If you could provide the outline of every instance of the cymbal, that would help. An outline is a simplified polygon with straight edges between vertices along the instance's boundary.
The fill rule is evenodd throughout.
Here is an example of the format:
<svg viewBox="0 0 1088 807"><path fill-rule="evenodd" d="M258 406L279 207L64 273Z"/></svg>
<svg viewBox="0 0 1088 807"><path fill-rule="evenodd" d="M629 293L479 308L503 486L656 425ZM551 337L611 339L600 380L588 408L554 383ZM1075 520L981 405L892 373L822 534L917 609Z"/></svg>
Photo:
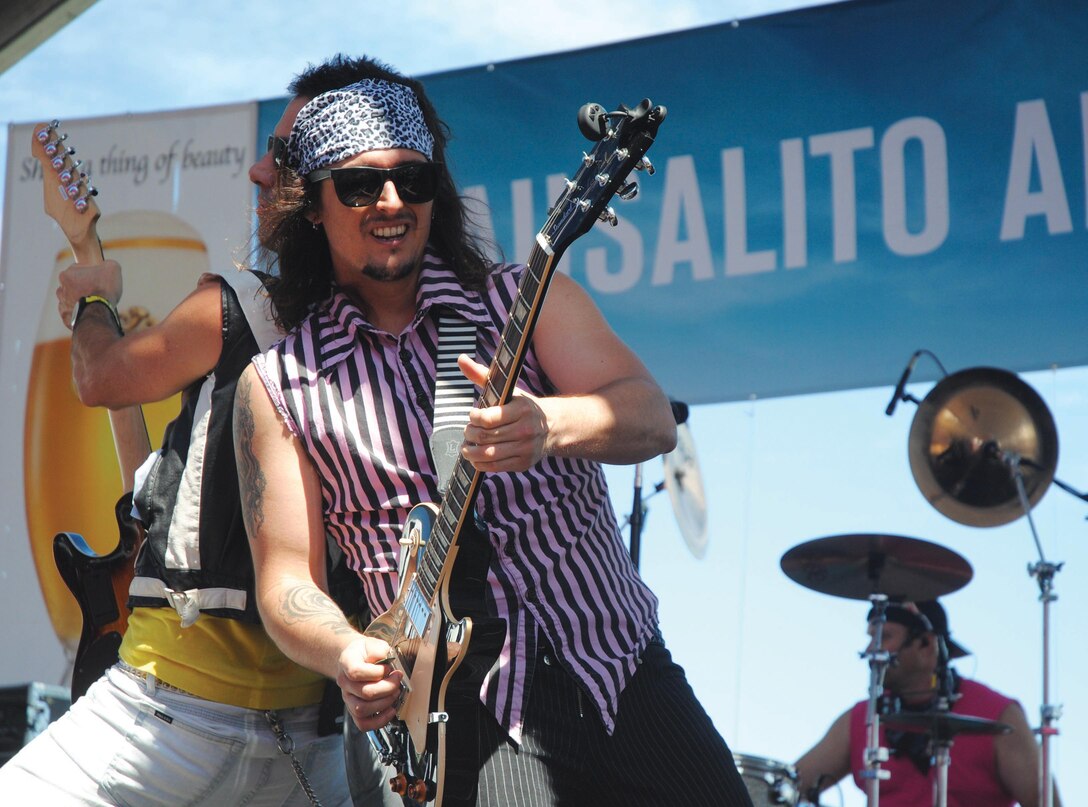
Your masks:
<svg viewBox="0 0 1088 807"><path fill-rule="evenodd" d="M912 423L907 447L913 476L923 495L939 512L953 520L969 526L986 527L1003 525L1025 515L1009 460L1017 457L1029 505L1034 508L1053 479L1058 459L1058 438L1053 419L1041 397L1015 374L995 368L977 367L951 374L938 383L918 406Z"/></svg>
<svg viewBox="0 0 1088 807"><path fill-rule="evenodd" d="M931 600L955 591L967 584L973 575L971 565L957 553L934 543L895 535L853 534L826 537L805 542L787 551L780 560L781 569L795 582L819 592L852 599L869 600L871 593L885 594L893 602Z"/></svg>
<svg viewBox="0 0 1088 807"><path fill-rule="evenodd" d="M1007 734L1013 729L1007 724L982 718L939 711L903 712L890 714L881 718L881 722L887 727L903 731L929 734L937 739L948 739L958 734L987 735Z"/></svg>
<svg viewBox="0 0 1088 807"><path fill-rule="evenodd" d="M707 545L707 528L706 501L694 443L688 424L683 422L677 426L677 444L674 450L663 456L664 482L681 535L692 554L699 559L705 556Z"/></svg>

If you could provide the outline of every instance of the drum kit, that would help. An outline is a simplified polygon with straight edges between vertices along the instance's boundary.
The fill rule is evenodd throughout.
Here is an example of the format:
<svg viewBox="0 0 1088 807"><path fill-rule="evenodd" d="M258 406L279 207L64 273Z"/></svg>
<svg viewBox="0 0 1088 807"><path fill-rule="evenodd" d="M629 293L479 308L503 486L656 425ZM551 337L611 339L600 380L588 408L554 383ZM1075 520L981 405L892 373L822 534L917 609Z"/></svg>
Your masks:
<svg viewBox="0 0 1088 807"><path fill-rule="evenodd" d="M1043 696L1041 738L1043 807L1051 807L1053 795L1048 742L1058 731L1053 725L1061 710L1049 703L1049 605L1054 601L1053 578L1062 565L1045 559L1030 513L1051 482L1084 500L1088 497L1054 478L1057 461L1057 432L1048 409L1034 390L1012 373L991 368L975 368L947 375L920 401L904 392L905 381L921 350L911 360L886 411L890 415L899 399L918 404L907 444L912 473L923 495L939 512L957 522L976 527L998 526L1026 515L1040 559L1028 571L1038 581L1043 609ZM970 564L958 554L934 543L896 535L852 534L817 538L794 547L781 556L780 567L791 580L818 593L870 602L874 640L862 657L868 661L869 675L864 779L869 807L879 806L880 782L891 775L880 765L889 759L888 750L880 746L880 726L927 734L936 773L936 807L946 807L951 749L957 734L994 735L1011 731L1004 723L951 713L952 692L947 667L948 654L942 639L936 705L927 711L880 714L884 675L894 658L881 648L885 611L890 604L934 600L964 587L973 575ZM756 806L806 804L793 766L737 753L734 758Z"/></svg>

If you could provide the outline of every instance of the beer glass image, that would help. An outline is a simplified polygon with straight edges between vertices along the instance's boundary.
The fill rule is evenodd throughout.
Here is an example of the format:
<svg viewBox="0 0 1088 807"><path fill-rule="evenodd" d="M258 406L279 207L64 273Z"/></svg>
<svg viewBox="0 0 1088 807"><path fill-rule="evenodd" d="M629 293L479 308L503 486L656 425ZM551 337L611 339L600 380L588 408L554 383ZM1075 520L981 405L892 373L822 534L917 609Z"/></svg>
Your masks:
<svg viewBox="0 0 1088 807"><path fill-rule="evenodd" d="M57 571L52 546L57 532L78 532L98 554L107 554L119 545L119 528L113 509L123 491L107 410L82 406L73 388L70 358L71 335L57 314L55 291L59 273L74 261L71 252L61 238L32 356L24 431L24 471L28 532L33 559L51 623L71 664L79 641L82 622L79 607ZM126 211L101 217L98 227L104 254L122 265L124 282L119 310L127 334L161 319L194 289L201 274L209 270L207 248L198 233L188 224L172 214L156 211ZM166 425L179 411L180 395L142 407L153 449L158 447Z"/></svg>

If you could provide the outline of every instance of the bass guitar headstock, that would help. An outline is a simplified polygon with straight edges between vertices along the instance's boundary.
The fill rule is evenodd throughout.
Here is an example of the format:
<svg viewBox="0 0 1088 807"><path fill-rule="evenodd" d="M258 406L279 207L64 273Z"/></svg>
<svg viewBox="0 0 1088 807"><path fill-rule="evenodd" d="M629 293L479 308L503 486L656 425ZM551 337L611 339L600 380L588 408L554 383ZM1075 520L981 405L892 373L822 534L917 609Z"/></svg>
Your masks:
<svg viewBox="0 0 1088 807"><path fill-rule="evenodd" d="M579 169L555 203L548 221L538 235L538 241L544 240L550 253L560 254L576 239L589 230L598 219L616 225L616 215L608 205L614 194L627 201L637 194L638 186L629 176L633 170L643 170L653 174L653 166L645 156L667 114L666 108L645 99L633 109L621 104L617 110L608 113L600 104L585 104L578 112L578 124L583 135L597 143L590 153L584 153Z"/></svg>
<svg viewBox="0 0 1088 807"><path fill-rule="evenodd" d="M43 201L45 211L59 226L71 245L77 262L93 262L101 258L96 226L101 213L94 200L97 190L90 184L87 174L80 170L82 163L74 159L76 150L67 144L68 134L59 132L59 122L55 120L48 124L39 124L34 127L31 142L31 153L41 164L43 179Z"/></svg>

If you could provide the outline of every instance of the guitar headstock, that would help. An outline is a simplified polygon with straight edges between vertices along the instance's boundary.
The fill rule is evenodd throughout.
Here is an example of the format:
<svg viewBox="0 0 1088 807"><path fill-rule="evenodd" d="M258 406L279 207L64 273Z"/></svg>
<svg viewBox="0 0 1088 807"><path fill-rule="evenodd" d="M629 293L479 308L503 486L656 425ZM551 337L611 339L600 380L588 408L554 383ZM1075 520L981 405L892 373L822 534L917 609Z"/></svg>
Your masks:
<svg viewBox="0 0 1088 807"><path fill-rule="evenodd" d="M71 245L77 262L88 262L101 259L97 233L95 227L101 214L94 200L97 190L89 184L87 175L80 170L81 163L74 159L75 150L67 144L67 134L58 132L59 122L55 120L48 124L39 124L34 127L31 142L31 153L41 163L43 178L43 199L45 211L59 226Z"/></svg>
<svg viewBox="0 0 1088 807"><path fill-rule="evenodd" d="M632 170L645 170L652 175L654 168L645 155L654 141L658 128L667 115L666 107L652 105L649 99L645 99L633 109L621 104L616 111L608 112L598 104L586 104L578 112L579 129L589 139L597 142L592 151L585 154L578 170L554 205L548 221L538 237L544 239L555 254L560 254L576 239L589 230L598 219L616 224L616 215L608 205L614 194L625 200L635 197L638 184L628 178Z"/></svg>

